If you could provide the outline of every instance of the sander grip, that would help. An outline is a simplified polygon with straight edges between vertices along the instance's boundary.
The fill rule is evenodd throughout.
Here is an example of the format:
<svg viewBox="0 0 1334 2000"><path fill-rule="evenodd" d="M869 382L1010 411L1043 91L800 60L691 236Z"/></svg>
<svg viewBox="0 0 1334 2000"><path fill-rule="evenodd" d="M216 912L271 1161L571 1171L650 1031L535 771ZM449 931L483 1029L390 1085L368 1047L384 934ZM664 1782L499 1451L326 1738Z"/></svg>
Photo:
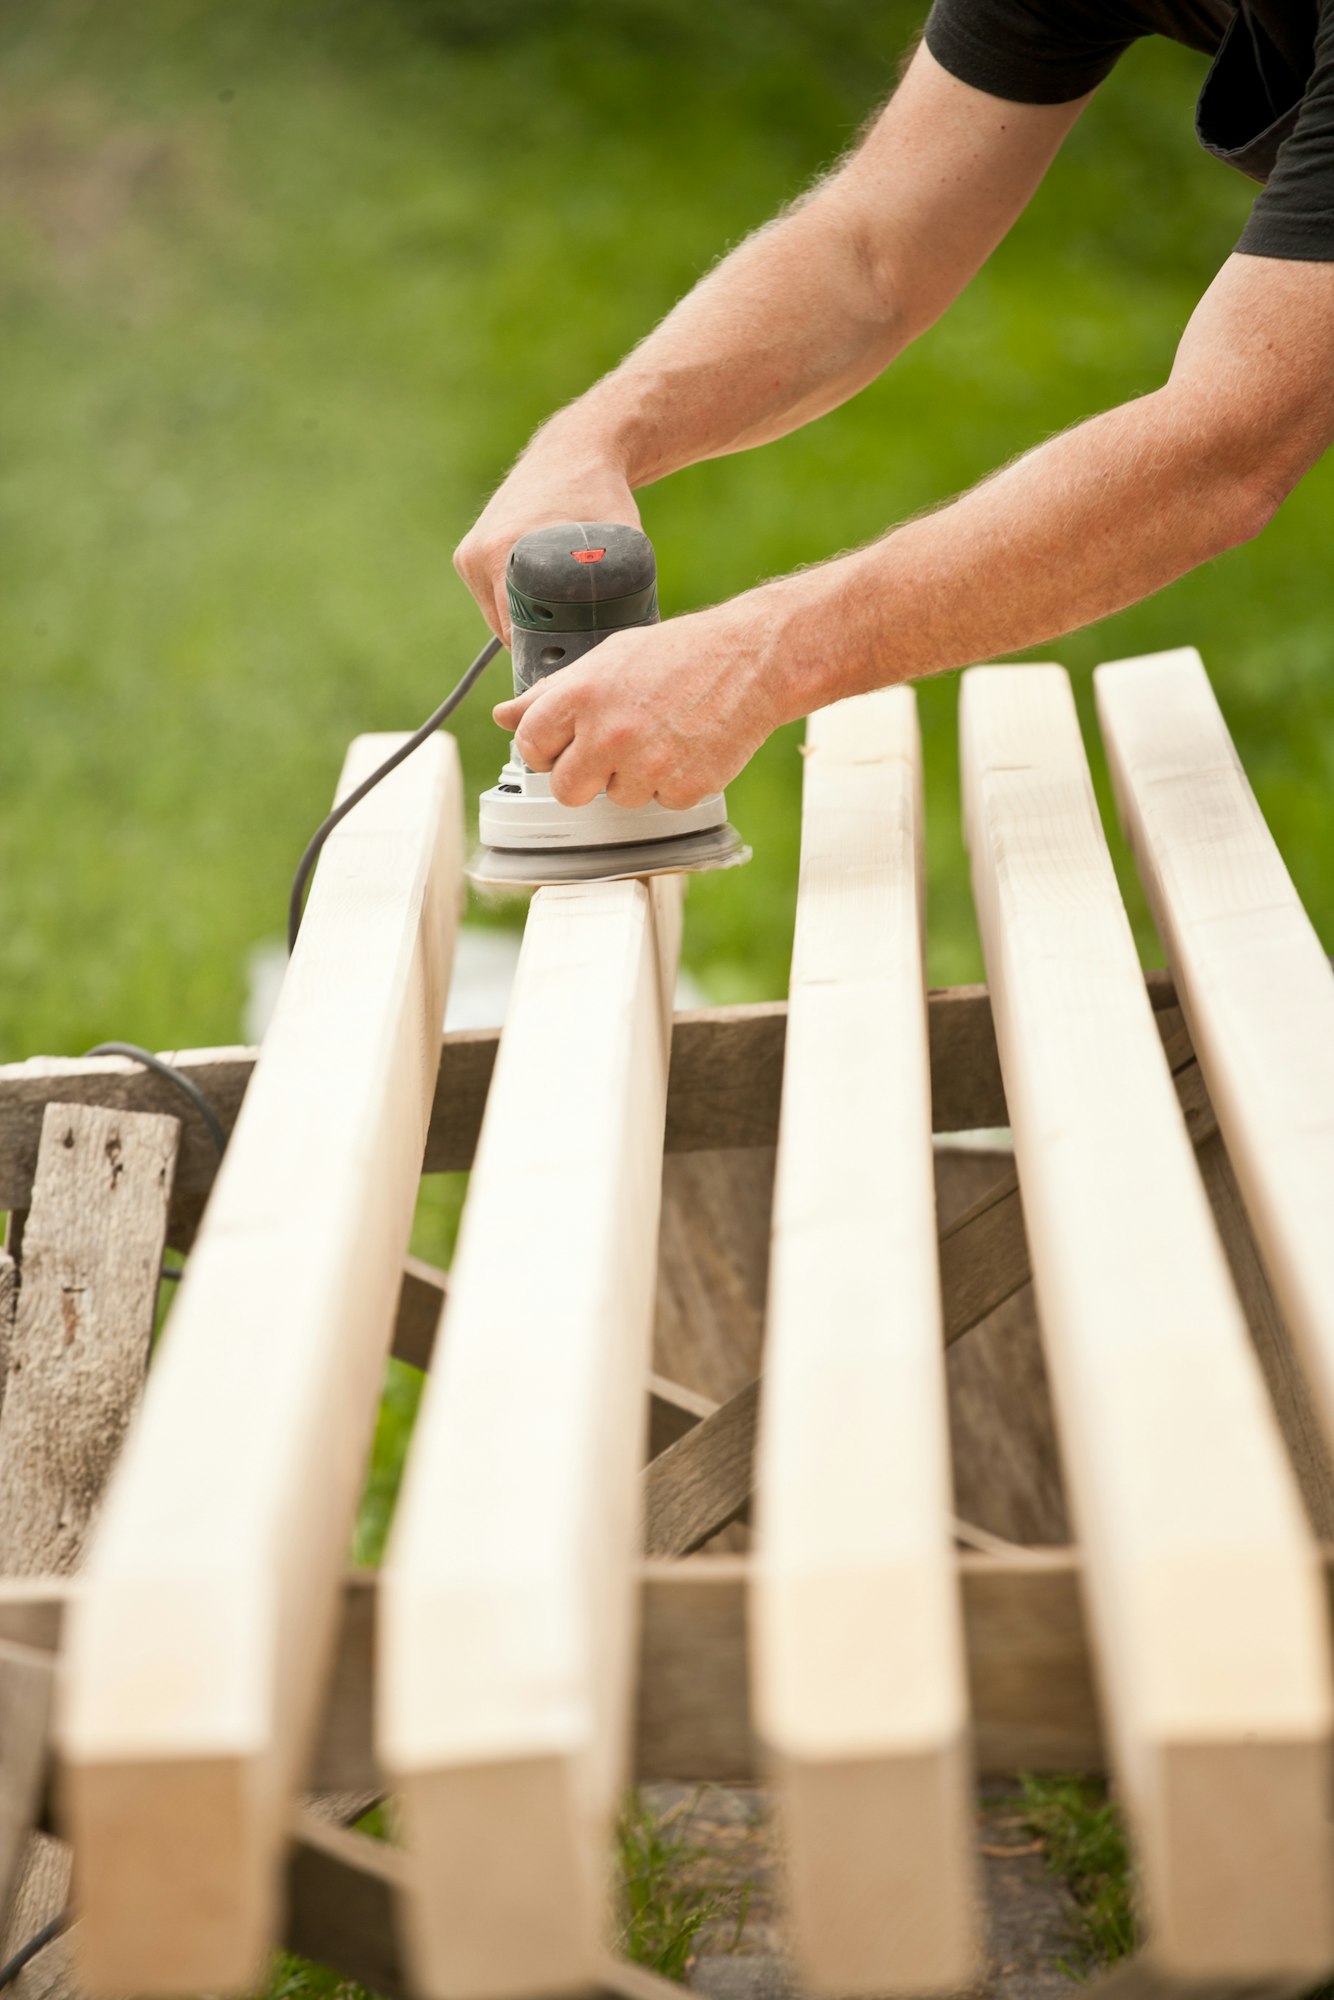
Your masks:
<svg viewBox="0 0 1334 2000"><path fill-rule="evenodd" d="M651 542L640 530L622 523L564 522L530 532L516 543L507 561L505 578L512 633L511 646L515 695L586 654L612 632L659 622L656 564Z"/></svg>

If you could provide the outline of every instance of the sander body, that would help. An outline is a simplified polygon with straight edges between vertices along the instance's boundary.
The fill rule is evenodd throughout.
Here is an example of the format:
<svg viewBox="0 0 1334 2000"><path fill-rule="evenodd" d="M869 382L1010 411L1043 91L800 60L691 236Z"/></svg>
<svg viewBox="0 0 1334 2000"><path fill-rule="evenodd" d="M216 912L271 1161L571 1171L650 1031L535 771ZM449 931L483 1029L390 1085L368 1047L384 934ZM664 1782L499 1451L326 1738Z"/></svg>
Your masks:
<svg viewBox="0 0 1334 2000"><path fill-rule="evenodd" d="M732 867L751 857L727 819L725 796L716 792L686 810L671 810L654 801L641 808L622 807L602 793L586 805L569 808L552 797L549 774L533 772L514 749L498 781L479 801L479 850L468 872L483 888L520 888ZM514 545L506 567L506 590L511 621L514 688L516 696L579 659L612 633L659 622L657 575L653 547L642 531L624 524L566 522L531 532Z"/></svg>

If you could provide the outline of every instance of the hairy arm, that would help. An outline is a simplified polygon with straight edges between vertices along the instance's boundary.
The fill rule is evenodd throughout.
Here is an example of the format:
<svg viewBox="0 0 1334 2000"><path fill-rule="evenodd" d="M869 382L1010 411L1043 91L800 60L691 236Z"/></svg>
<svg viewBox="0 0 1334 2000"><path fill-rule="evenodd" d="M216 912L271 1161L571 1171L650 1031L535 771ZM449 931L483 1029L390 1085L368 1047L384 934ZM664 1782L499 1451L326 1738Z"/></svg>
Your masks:
<svg viewBox="0 0 1334 2000"><path fill-rule="evenodd" d="M1194 313L1164 386L1043 444L947 507L900 527L869 547L642 634L619 634L531 694L496 710L532 766L553 771L553 792L566 804L581 803L605 787L619 803L685 805L730 779L775 726L849 694L959 666L1045 641L1136 601L1258 531L1334 438L1334 266L1239 255L1231 257Z"/></svg>
<svg viewBox="0 0 1334 2000"><path fill-rule="evenodd" d="M794 207L741 244L704 279L615 371L544 425L456 553L455 562L496 632L504 633L503 565L518 535L552 521L575 518L639 521L631 491L689 464L767 442L821 415L864 387L941 314L997 245L1032 194L1083 105L1028 106L1005 103L954 79L921 46L900 86L853 154Z"/></svg>

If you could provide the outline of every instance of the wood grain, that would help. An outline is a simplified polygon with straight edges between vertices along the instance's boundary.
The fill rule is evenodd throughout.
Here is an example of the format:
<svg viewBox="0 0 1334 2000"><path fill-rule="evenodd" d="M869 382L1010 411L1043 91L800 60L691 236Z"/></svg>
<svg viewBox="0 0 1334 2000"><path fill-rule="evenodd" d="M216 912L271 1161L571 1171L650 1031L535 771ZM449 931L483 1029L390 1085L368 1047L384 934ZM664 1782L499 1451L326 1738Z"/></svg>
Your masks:
<svg viewBox="0 0 1334 2000"><path fill-rule="evenodd" d="M53 1105L46 1111L32 1206L24 1237L22 1275L0 1422L0 1569L8 1574L70 1571L78 1561L112 1465L141 1395L151 1342L179 1126L175 1117Z"/></svg>
<svg viewBox="0 0 1334 2000"><path fill-rule="evenodd" d="M414 1975L425 1992L472 1997L560 1990L592 1981L601 1949L606 1855L624 1768L632 1685L638 1478L644 1455L669 1032L664 1006L679 947L680 880L541 890L533 900L453 1267L439 1362L427 1380L383 1577L378 1732L381 1758L403 1800L416 1889L406 1912Z"/></svg>
<svg viewBox="0 0 1334 2000"><path fill-rule="evenodd" d="M765 1369L756 1458L756 1552L752 1598L753 1710L773 1773L785 1846L789 1917L803 1985L832 1995L953 1991L972 1976L979 1953L963 1647L953 1554L940 1277L937 1255L923 941L922 775L915 695L898 687L837 704L810 718L804 761L802 839L776 1179Z"/></svg>
<svg viewBox="0 0 1334 2000"><path fill-rule="evenodd" d="M72 1622L62 1736L67 1817L79 1855L83 1978L97 1992L175 1993L248 1986L276 1937L286 1800L307 1757L333 1634L338 1584L375 1419L417 1190L462 882L461 786L453 740L437 736L391 775L336 830L323 853L293 960L144 1399L89 1554L86 1585ZM363 736L350 749L339 789L349 790L402 739Z"/></svg>
<svg viewBox="0 0 1334 2000"><path fill-rule="evenodd" d="M942 1291L947 1330L952 1335L946 1353L955 1513L964 1520L1011 1543L1059 1547L1071 1539L1052 1409L1018 1200L1013 1194L1013 1152L937 1144L935 1155L937 1213L941 1228ZM974 1225L980 1228L978 1256L971 1252Z"/></svg>
<svg viewBox="0 0 1334 2000"><path fill-rule="evenodd" d="M1102 666L1095 676L1098 708L1121 815L1175 980L1205 1080L1273 1287L1324 1417L1326 1435L1334 1438L1334 1230L1330 1227L1334 1169L1334 976L1246 778L1198 653L1188 648Z"/></svg>
<svg viewBox="0 0 1334 2000"><path fill-rule="evenodd" d="M1067 1483L1085 1553L1101 1680L1139 1860L1155 1951L1183 1978L1314 1970L1334 1957L1328 1814L1330 1705L1328 1640L1309 1533L1190 1150L1101 829L1068 680L1060 668L975 669L964 677L961 724L966 829Z"/></svg>
<svg viewBox="0 0 1334 2000"><path fill-rule="evenodd" d="M0 1566L7 1576L63 1577L75 1569L145 1379L180 1128L175 1117L52 1105L45 1114L30 1209L23 1235L22 1285L11 1263L9 1300L0 1300L0 1317L17 1303L11 1338L0 1343L7 1372L0 1409ZM0 1888L0 1956L7 1956L65 1907L69 1892L69 1852L47 1836L31 1838L46 1780L52 1687L45 1656L22 1644L0 1645ZM52 1947L46 1964L20 1976L20 1991L69 1985L72 1947L68 1936Z"/></svg>

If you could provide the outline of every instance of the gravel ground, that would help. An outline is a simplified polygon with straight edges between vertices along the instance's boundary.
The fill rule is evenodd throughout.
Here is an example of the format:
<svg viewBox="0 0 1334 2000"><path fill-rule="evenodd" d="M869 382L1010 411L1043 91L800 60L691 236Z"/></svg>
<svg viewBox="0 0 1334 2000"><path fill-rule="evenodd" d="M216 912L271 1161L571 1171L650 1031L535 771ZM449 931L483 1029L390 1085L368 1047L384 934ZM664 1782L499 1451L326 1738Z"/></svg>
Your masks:
<svg viewBox="0 0 1334 2000"><path fill-rule="evenodd" d="M687 1871L688 1879L718 1890L730 1907L704 1934L689 1977L692 1988L712 2000L788 2000L794 1993L784 1951L778 1845L767 1794L760 1786L739 1789L662 1784L645 1788L645 1801L658 1815L670 1815L685 1844L700 1852ZM968 2000L1062 2000L1076 1985L1059 1961L1072 1954L1075 1907L1065 1886L1047 1872L1041 1848L1026 1831L1014 1789L992 1785L980 1797L976 1837L987 1912L987 1962L982 1978L967 1991ZM739 1885L749 1885L744 1924L738 1937Z"/></svg>

